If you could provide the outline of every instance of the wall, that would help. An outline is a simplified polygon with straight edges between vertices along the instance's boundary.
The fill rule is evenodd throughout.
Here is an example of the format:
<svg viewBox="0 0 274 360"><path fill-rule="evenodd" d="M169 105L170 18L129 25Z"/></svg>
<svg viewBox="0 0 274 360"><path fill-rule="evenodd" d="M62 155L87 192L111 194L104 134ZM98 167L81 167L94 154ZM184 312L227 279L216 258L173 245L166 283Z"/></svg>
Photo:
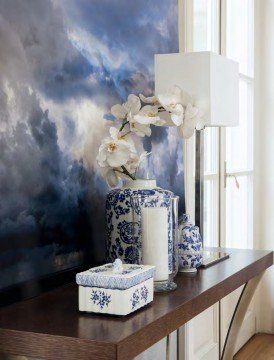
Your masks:
<svg viewBox="0 0 274 360"><path fill-rule="evenodd" d="M112 105L124 102L130 93L150 95L154 89L154 54L178 52L177 0L161 1L91 0L0 0L0 272L0 293L10 287L30 281L36 281L43 277L84 264L94 265L105 261L105 198L108 188L96 161L97 152L102 138L107 135L110 124L115 125L109 112ZM183 198L183 182L182 141L178 138L176 128L154 127L150 138L136 140L139 152L143 149L153 153L143 165L143 176L155 177L159 186L173 191Z"/></svg>
<svg viewBox="0 0 274 360"><path fill-rule="evenodd" d="M274 43L273 39L274 29L274 0L255 0L255 130L255 168L254 187L255 191L254 202L255 215L254 222L254 230L255 248L274 250L274 139L274 52ZM274 332L274 266L266 272L266 273L260 285L258 300L258 322L257 327L258 332Z"/></svg>

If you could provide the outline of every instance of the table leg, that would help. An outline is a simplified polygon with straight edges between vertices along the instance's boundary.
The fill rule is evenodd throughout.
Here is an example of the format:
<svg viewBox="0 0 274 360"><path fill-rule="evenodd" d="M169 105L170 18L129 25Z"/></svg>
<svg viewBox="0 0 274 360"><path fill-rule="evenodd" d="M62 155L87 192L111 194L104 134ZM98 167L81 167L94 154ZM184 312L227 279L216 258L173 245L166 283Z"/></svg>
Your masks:
<svg viewBox="0 0 274 360"><path fill-rule="evenodd" d="M170 334L167 335L166 346L166 360L170 360Z"/></svg>
<svg viewBox="0 0 274 360"><path fill-rule="evenodd" d="M223 350L221 360L232 360L234 353L236 344L236 340L239 332L246 313L246 311L251 301L258 284L264 273L261 274L253 278L246 283L243 289L238 301L230 323Z"/></svg>

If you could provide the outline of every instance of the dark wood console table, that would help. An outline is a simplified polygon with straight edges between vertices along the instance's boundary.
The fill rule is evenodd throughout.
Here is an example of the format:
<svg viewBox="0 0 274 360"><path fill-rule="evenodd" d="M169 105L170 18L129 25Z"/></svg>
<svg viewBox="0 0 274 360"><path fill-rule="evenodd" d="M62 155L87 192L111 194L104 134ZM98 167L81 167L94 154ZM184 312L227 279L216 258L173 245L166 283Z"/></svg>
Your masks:
<svg viewBox="0 0 274 360"><path fill-rule="evenodd" d="M130 359L142 352L230 293L241 285L246 284L233 317L230 334L227 339L227 347L228 351L223 353L223 359L228 359L233 348L233 344L246 307L251 299L261 275L264 271L273 264L273 255L272 251L242 250L231 250L232 254L230 258L207 269L200 269L195 276L188 276L180 274L175 278L179 289L168 294L156 295L154 301L151 305L125 317L108 316L80 313L77 309L78 301L77 288L75 284L65 286L31 299L0 309L0 353L16 354L45 359L80 359Z"/></svg>

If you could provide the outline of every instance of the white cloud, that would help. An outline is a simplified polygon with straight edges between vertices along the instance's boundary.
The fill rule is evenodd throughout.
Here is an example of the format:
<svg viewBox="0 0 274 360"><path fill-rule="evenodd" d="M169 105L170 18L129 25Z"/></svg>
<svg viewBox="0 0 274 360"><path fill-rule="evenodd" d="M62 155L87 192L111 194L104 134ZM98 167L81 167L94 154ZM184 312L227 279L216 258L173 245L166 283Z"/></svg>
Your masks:
<svg viewBox="0 0 274 360"><path fill-rule="evenodd" d="M84 161L84 165L90 169L92 169L96 163L96 158L97 154L96 151L99 147L101 140L106 132L106 127L105 129L106 122L103 118L106 109L101 108L92 101L84 98L80 100L71 99L61 104L42 98L41 99L42 107L50 109L50 117L54 118L57 127L58 135L58 142L61 149L71 154L73 158L78 160L83 159ZM70 117L73 121L75 127L72 141L68 145L68 141L65 130L66 126L66 122Z"/></svg>
<svg viewBox="0 0 274 360"><path fill-rule="evenodd" d="M76 49L88 60L90 64L100 67L101 63L110 70L115 70L120 68L122 64L126 65L130 65L128 54L124 51L116 49L111 49L107 46L101 41L97 41L99 40L89 32L81 28L74 25L70 26L68 32L68 37L71 42Z"/></svg>

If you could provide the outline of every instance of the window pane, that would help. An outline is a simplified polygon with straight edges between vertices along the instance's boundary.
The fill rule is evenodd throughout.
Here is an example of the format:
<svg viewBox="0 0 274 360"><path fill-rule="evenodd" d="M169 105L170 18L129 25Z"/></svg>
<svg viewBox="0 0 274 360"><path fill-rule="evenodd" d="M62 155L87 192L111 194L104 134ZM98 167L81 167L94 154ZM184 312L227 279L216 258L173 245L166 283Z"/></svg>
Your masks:
<svg viewBox="0 0 274 360"><path fill-rule="evenodd" d="M240 100L239 98L240 115L239 126L234 128L228 127L226 131L226 150L227 168L228 172L250 170L252 170L253 166L253 96L253 85L244 80L240 80Z"/></svg>
<svg viewBox="0 0 274 360"><path fill-rule="evenodd" d="M193 17L194 21L193 30L193 51L204 51L209 50L214 51L218 51L218 31L217 0L194 0L193 5Z"/></svg>
<svg viewBox="0 0 274 360"><path fill-rule="evenodd" d="M219 132L217 128L206 128L204 131L204 167L205 175L210 174L214 176L209 179L206 179L204 183L204 232L203 236L205 246L218 246L218 164ZM219 36L218 32L219 26L218 6L219 0L193 0L193 51L207 51L209 50L218 52L219 42Z"/></svg>
<svg viewBox="0 0 274 360"><path fill-rule="evenodd" d="M252 248L253 238L253 228L252 213L253 205L252 176L242 176L237 178L240 186L238 190L236 186L234 178L227 178L226 199L226 247L243 248Z"/></svg>
<svg viewBox="0 0 274 360"><path fill-rule="evenodd" d="M227 16L226 39L226 56L238 62L239 62L240 72L253 77L253 5L253 0L227 0Z"/></svg>
<svg viewBox="0 0 274 360"><path fill-rule="evenodd" d="M216 179L204 180L204 237L203 235L204 241L204 246L218 246L218 180Z"/></svg>
<svg viewBox="0 0 274 360"><path fill-rule="evenodd" d="M219 173L218 172L219 160L218 153L218 149L219 129L217 128L209 128L209 127L204 130L204 170L205 174Z"/></svg>

